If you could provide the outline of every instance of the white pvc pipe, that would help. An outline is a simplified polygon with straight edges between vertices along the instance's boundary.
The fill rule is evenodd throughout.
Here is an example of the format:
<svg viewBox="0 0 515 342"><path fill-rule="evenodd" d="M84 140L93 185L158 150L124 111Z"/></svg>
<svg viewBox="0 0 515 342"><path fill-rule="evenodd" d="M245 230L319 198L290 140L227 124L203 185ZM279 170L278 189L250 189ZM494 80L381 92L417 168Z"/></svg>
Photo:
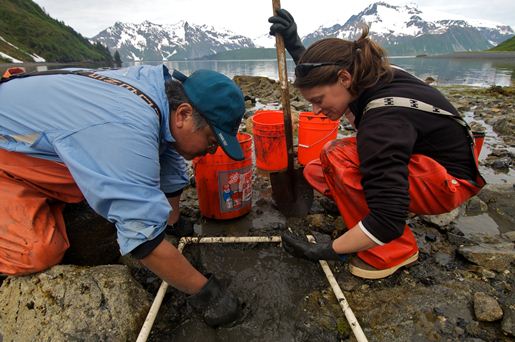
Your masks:
<svg viewBox="0 0 515 342"><path fill-rule="evenodd" d="M163 280L149 311L145 320L138 336L136 342L146 342L151 330L156 317L161 305L167 289L168 285L169 284L164 281ZM186 244L182 238L179 243L178 248L177 248L181 254Z"/></svg>
<svg viewBox="0 0 515 342"><path fill-rule="evenodd" d="M149 335L154 322L161 305L167 289L168 285L165 281L162 281L161 285L157 293L155 298L149 311L142 327L136 341L139 342L146 342Z"/></svg>
<svg viewBox="0 0 515 342"><path fill-rule="evenodd" d="M361 328L333 274L327 262L323 260L318 260L345 315L358 342L366 342L368 341ZM281 242L281 236L248 236L244 237L184 237L180 239L178 247L180 254L188 243L193 243L253 243L276 242ZM146 342L166 292L168 285L165 281L163 281L153 302L138 336L136 342ZM315 238L311 235L306 235L309 241L315 244Z"/></svg>
<svg viewBox="0 0 515 342"><path fill-rule="evenodd" d="M184 242L185 244L194 243L254 243L277 242L281 242L281 236L248 236L236 237L230 236L232 237L185 237L181 238L180 242Z"/></svg>
<svg viewBox="0 0 515 342"><path fill-rule="evenodd" d="M344 295L329 266L325 260L318 260L325 274L327 279L330 284L335 295L356 338L357 342L366 342L368 341ZM307 240L313 243L317 243L312 235L307 235Z"/></svg>

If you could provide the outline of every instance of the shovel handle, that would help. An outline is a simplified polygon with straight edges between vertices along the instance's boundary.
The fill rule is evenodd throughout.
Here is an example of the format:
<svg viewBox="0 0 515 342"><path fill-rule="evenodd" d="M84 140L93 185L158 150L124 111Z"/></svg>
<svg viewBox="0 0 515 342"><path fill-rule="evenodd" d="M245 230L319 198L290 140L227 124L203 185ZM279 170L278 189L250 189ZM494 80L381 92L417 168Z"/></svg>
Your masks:
<svg viewBox="0 0 515 342"><path fill-rule="evenodd" d="M291 114L290 99L288 85L287 69L285 47L282 35L276 33L276 47L279 77L281 91L281 95L284 119L284 124L288 162L288 169L292 170L294 166L293 161L294 156L293 151L292 121ZM281 8L280 0L272 0L273 10L273 14L276 15L276 11Z"/></svg>

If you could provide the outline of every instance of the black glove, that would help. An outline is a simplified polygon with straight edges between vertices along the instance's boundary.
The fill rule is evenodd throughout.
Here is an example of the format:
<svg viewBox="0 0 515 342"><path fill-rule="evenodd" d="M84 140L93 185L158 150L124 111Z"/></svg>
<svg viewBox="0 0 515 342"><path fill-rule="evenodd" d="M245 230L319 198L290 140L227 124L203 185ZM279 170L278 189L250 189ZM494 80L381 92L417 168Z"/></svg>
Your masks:
<svg viewBox="0 0 515 342"><path fill-rule="evenodd" d="M209 275L207 284L196 294L188 297L187 302L195 309L201 313L206 324L212 327L216 327L230 323L240 317L241 313L241 309L239 301L231 292L226 289L223 289L218 280L213 275Z"/></svg>
<svg viewBox="0 0 515 342"><path fill-rule="evenodd" d="M277 15L271 17L267 20L272 24L270 28L270 34L275 36L277 33L281 35L284 41L285 47L292 57L296 65L305 50L301 40L297 32L297 26L292 16L289 12L284 9L277 9Z"/></svg>
<svg viewBox="0 0 515 342"><path fill-rule="evenodd" d="M174 236L178 238L189 236L193 235L194 231L193 223L189 220L184 218L180 214L179 218L176 223L167 226L165 230L166 234Z"/></svg>
<svg viewBox="0 0 515 342"><path fill-rule="evenodd" d="M291 233L285 233L281 236L283 248L290 254L296 257L302 258L313 261L324 260L338 260L343 261L346 259L346 255L340 255L335 252L332 247L332 241L316 243L309 242Z"/></svg>

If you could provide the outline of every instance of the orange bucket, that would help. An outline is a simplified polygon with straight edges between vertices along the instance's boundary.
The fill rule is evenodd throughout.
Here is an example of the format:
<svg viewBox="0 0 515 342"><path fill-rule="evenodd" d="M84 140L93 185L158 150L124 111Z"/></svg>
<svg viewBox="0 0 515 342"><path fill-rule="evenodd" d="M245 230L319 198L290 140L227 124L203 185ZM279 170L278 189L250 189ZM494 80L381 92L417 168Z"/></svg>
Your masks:
<svg viewBox="0 0 515 342"><path fill-rule="evenodd" d="M262 170L274 172L286 170L288 165L286 142L285 136L283 111L275 110L258 110L252 117L255 153L256 157L256 167Z"/></svg>
<svg viewBox="0 0 515 342"><path fill-rule="evenodd" d="M195 159L193 163L194 167L195 179L199 203L199 208L202 215L208 218L219 219L232 219L246 214L251 210L252 194L252 138L250 134L244 133L238 133L238 140L244 152L244 160L240 161L233 160L226 155L220 147L217 150L214 154L209 154Z"/></svg>
<svg viewBox="0 0 515 342"><path fill-rule="evenodd" d="M316 114L312 112L301 112L299 116L298 143L298 160L300 164L305 165L314 159L318 159L323 146L329 141L336 139L340 121L333 121L323 114Z"/></svg>

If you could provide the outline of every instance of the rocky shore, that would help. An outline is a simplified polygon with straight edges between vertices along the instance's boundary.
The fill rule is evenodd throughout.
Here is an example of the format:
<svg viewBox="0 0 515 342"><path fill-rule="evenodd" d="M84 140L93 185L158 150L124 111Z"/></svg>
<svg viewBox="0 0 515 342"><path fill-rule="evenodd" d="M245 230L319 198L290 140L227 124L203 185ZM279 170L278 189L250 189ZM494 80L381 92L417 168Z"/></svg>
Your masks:
<svg viewBox="0 0 515 342"><path fill-rule="evenodd" d="M450 54L432 55L428 55L416 56L422 58L432 58L436 59L443 58L469 59L496 59L511 60L515 59L515 51L476 51L474 52L457 52Z"/></svg>
<svg viewBox="0 0 515 342"><path fill-rule="evenodd" d="M369 341L512 341L515 336L514 260L515 222L514 154L515 88L440 87L476 130L486 131L486 138L480 162L482 172L489 183L479 195L451 213L435 216L412 216L410 221L420 248L419 262L380 281L363 280L350 275L344 263L331 262L330 266ZM0 290L0 333L4 341L50 340L55 341L134 341L161 281L129 257L118 258L113 227L83 205L68 207L66 214L72 245L62 264L35 275L2 279ZM191 246L184 253L202 271L214 273L243 300L245 315L239 323L229 328L213 329L206 327L186 304L184 295L173 289L168 290L149 338L154 341L355 341L354 337L318 264L296 259L284 253L278 245L248 244L227 246ZM226 222L207 220L199 212L194 184L183 193L183 214L193 220L197 235L277 235L289 228L300 234L315 233L318 239L330 236L337 237L346 229L333 202L317 194L309 216L302 218L285 218L273 207L270 183L266 174L256 171L253 182L253 204L251 212L244 217ZM266 77L235 77L244 92L248 111L241 130L251 131L251 116L258 108L278 108L280 96L278 84ZM293 89L290 101L295 112L309 110L309 104ZM352 129L342 121L340 136L352 134Z"/></svg>

